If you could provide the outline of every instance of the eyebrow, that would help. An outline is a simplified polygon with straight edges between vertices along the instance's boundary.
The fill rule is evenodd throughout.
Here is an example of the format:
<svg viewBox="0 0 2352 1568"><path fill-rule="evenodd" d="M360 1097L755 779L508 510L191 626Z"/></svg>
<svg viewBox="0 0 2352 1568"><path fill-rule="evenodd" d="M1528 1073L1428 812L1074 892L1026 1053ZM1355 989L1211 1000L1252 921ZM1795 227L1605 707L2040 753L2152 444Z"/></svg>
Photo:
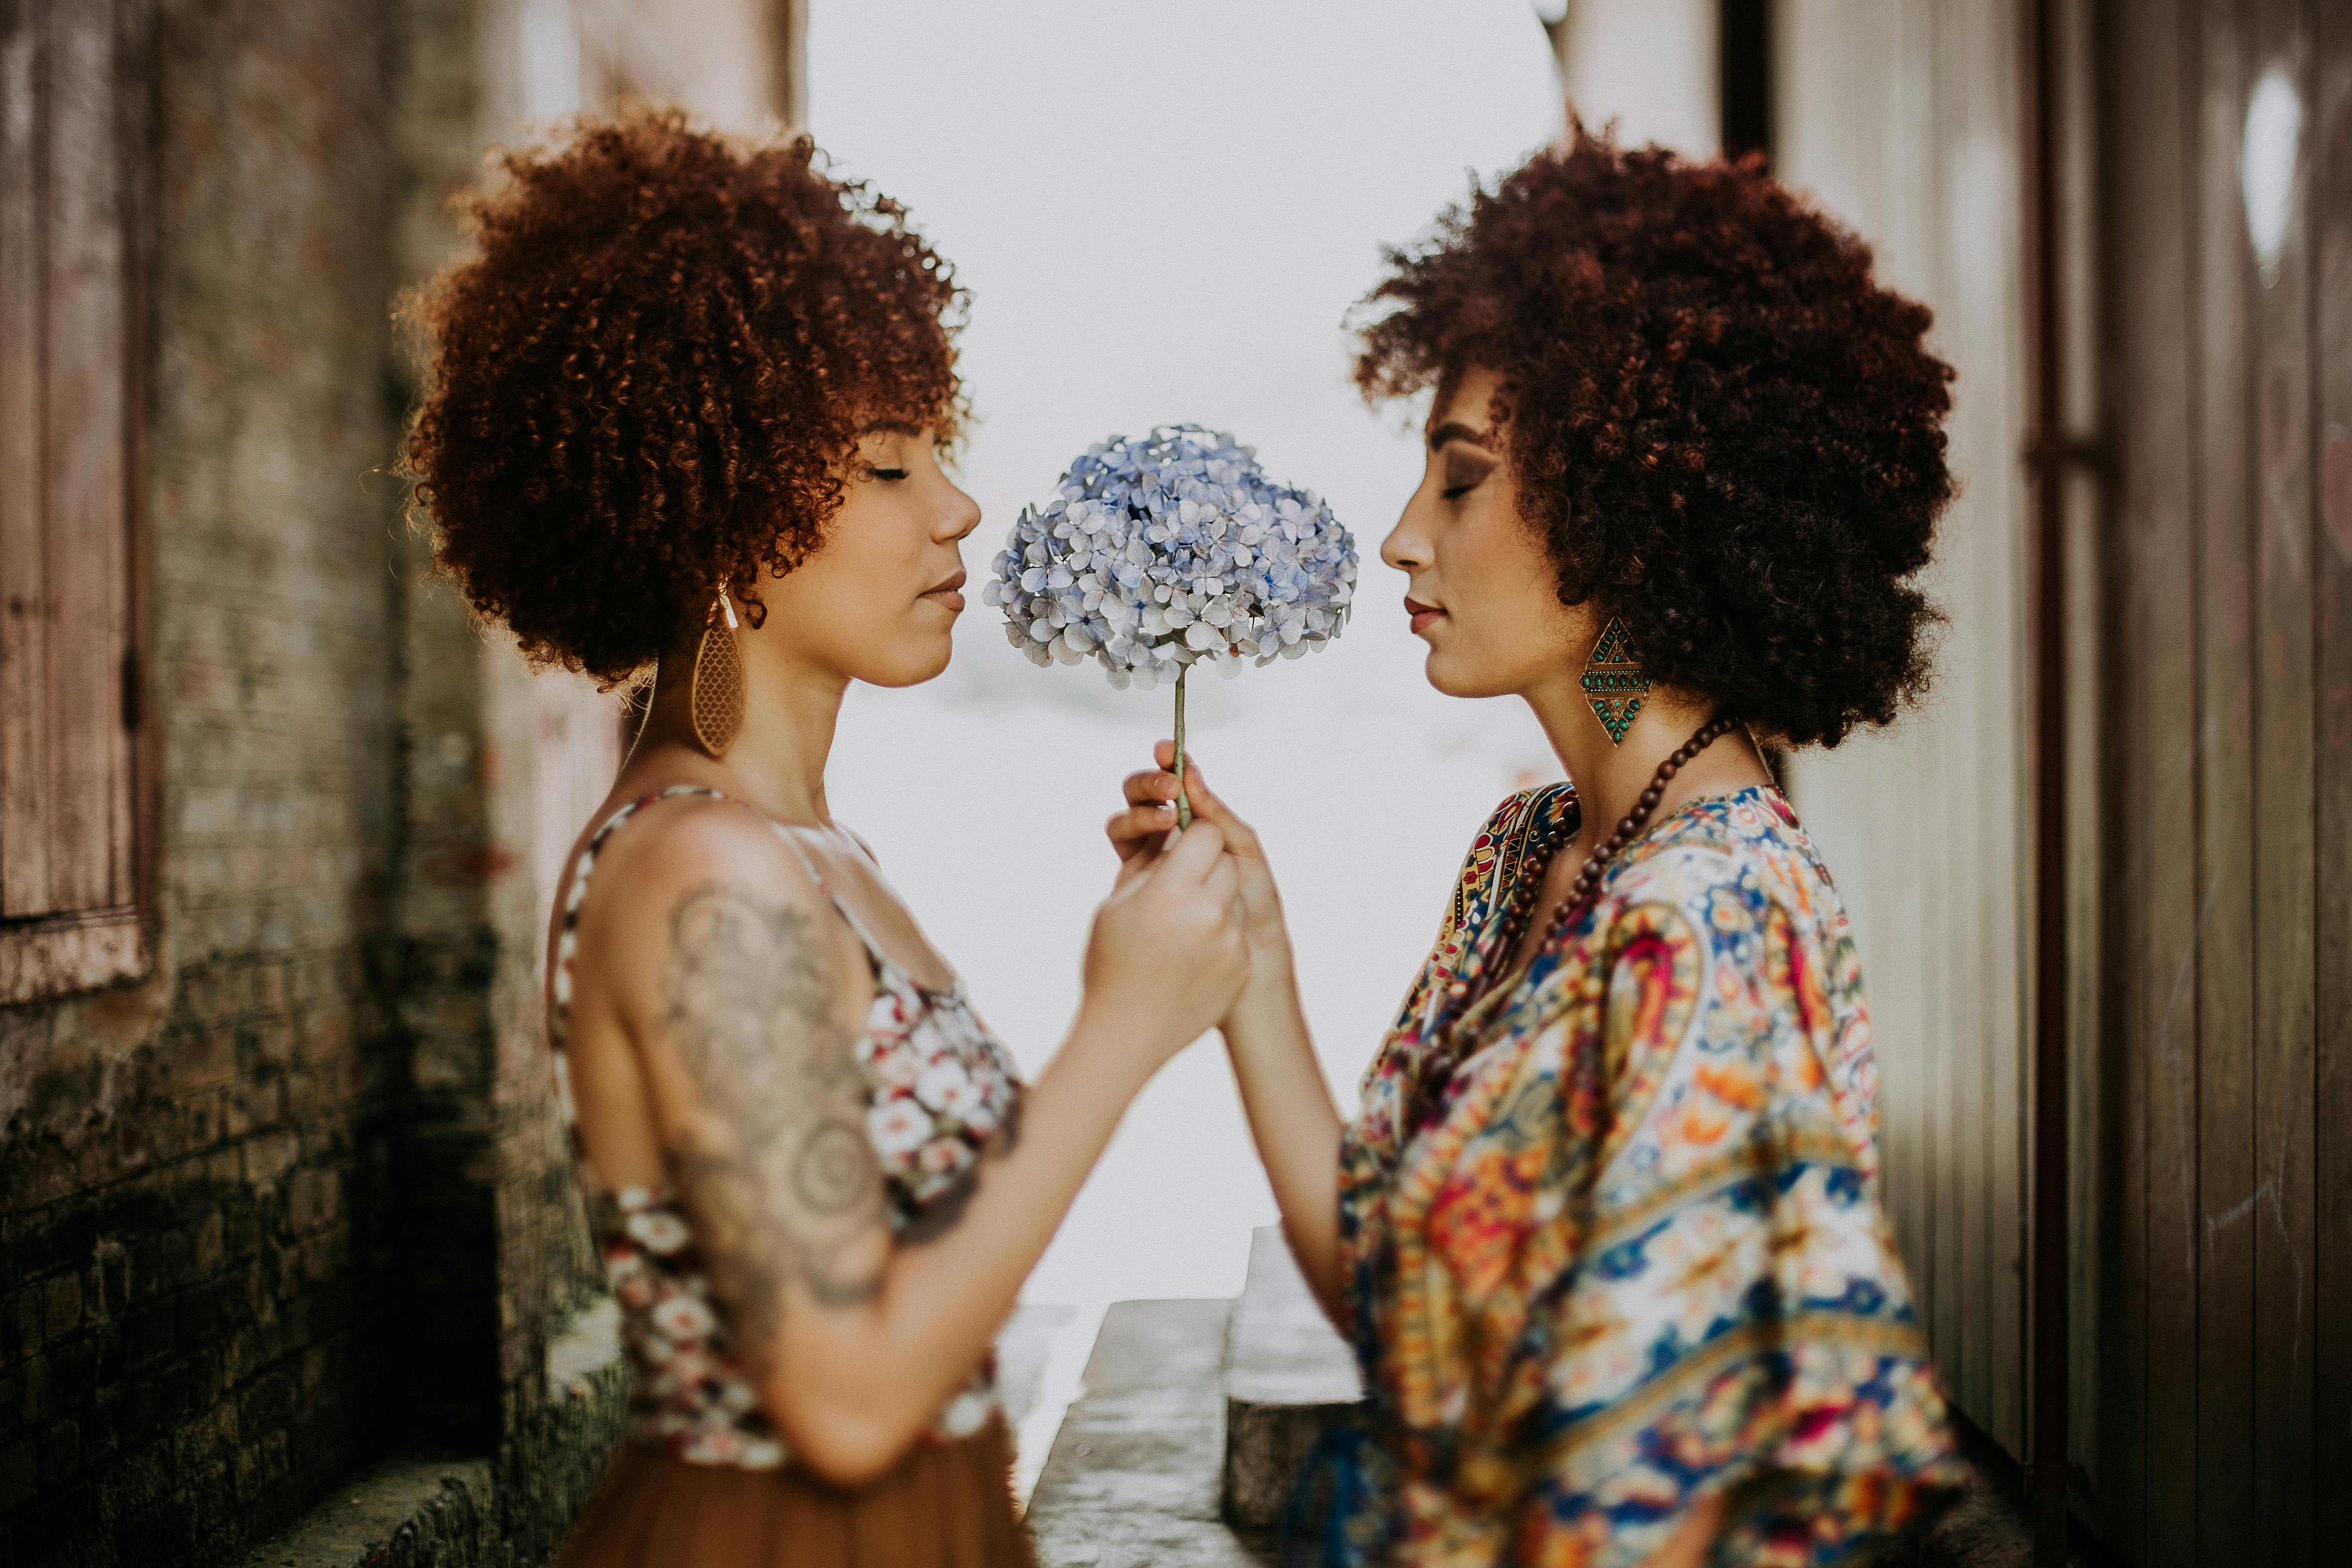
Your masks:
<svg viewBox="0 0 2352 1568"><path fill-rule="evenodd" d="M1431 451L1439 450L1451 442L1458 440L1487 451L1493 450L1494 434L1492 430L1480 431L1461 421L1449 421L1432 429L1427 437Z"/></svg>
<svg viewBox="0 0 2352 1568"><path fill-rule="evenodd" d="M922 433L919 427L901 420L885 420L866 426L857 432L859 437L874 435L894 435L909 437L919 437Z"/></svg>

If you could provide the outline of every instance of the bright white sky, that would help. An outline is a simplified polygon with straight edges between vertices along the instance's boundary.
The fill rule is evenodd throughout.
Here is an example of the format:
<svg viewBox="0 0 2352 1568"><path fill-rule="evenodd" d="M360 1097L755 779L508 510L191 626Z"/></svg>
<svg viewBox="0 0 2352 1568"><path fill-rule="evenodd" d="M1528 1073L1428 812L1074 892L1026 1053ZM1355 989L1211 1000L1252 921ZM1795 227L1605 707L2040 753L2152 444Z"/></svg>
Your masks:
<svg viewBox="0 0 2352 1568"><path fill-rule="evenodd" d="M1022 502L1046 496L1068 458L1104 436L1187 419L1234 430L1279 478L1320 489L1356 534L1366 564L1355 624L1331 650L1193 691L1194 754L1266 837L1286 889L1311 1015L1328 1068L1347 1096L1434 931L1450 877L1483 815L1527 773L1553 774L1540 735L1517 704L1454 702L1429 691L1379 543L1420 473L1418 441L1403 410L1368 411L1354 394L1340 316L1379 275L1379 246L1419 234L1443 204L1552 137L1560 111L1548 43L1526 0L1199 0L1181 6L1082 0L977 5L933 0L819 0L808 37L812 129L839 167L903 199L975 295L963 365L981 411L961 477L987 513L965 556L977 582ZM1112 692L1094 665L1038 670L1019 657L975 592L948 676L915 692L854 692L831 773L835 811L874 840L887 871L1031 1072L1044 1066L1071 1016L1087 921L1113 869L1099 831L1123 776L1168 730L1170 693ZM1230 1295L1240 1288L1249 1227L1274 1218L1221 1053L1211 1040L1172 1063L1141 1099L1030 1285L1031 1300L1093 1305L1136 1297Z"/></svg>

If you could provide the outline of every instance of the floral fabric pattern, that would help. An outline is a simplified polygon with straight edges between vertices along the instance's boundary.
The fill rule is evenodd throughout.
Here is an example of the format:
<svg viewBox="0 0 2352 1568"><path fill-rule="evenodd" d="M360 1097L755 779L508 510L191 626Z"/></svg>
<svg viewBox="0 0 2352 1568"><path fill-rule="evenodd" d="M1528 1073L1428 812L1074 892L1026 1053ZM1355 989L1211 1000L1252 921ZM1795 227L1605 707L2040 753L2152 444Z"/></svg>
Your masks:
<svg viewBox="0 0 2352 1568"><path fill-rule="evenodd" d="M1328 1532L1328 1556L1444 1568L1500 1563L1630 1568L1660 1548L1693 1504L1719 1494L1728 1500L1716 1563L1814 1568L1847 1561L1919 1515L1963 1479L1911 1294L1878 1198L1874 1071L1860 971L1846 918L1817 855L1779 792L1759 788L1698 802L1661 820L1618 857L1592 909L1544 949L1516 982L1478 994L1488 966L1505 964L1501 912L1543 829L1578 809L1564 784L1507 800L1473 844L1435 946L1367 1075L1362 1107L1341 1144L1340 1229L1358 1351L1373 1405L1377 1474L1343 1492L1357 1503ZM1433 1110L1414 1113L1414 1090L1434 1053L1456 1063ZM1448 984L1459 975L1475 999L1454 1016Z"/></svg>
<svg viewBox="0 0 2352 1568"><path fill-rule="evenodd" d="M588 1196L592 1229L622 1317L624 1347L634 1367L631 1438L688 1462L758 1469L787 1464L785 1447L759 1407L696 1248L691 1223L675 1194L639 1186L606 1192L595 1180L580 1145L563 1062L578 915L595 858L615 828L649 803L680 794L729 798L696 786L677 786L625 805L582 848L558 939L550 1031L562 1110ZM945 991L928 991L890 961L836 898L833 902L866 946L876 987L866 1029L855 1047L866 1084L868 1133L881 1165L887 1220L895 1237L911 1239L951 1221L976 1184L978 1159L993 1138L1016 1129L1022 1085L1010 1054L973 1012L960 977ZM992 1355L935 1417L930 1436L943 1442L972 1436L1001 1414ZM780 825L777 830L823 889L824 883Z"/></svg>
<svg viewBox="0 0 2352 1568"><path fill-rule="evenodd" d="M990 1139L1017 1124L1021 1085L1015 1065L971 1009L960 977L947 992L926 992L868 945L876 962L876 988L866 1031L855 1047L868 1090L867 1129L884 1172L893 1229L902 1236L935 1226L959 1207L976 1180L978 1159Z"/></svg>

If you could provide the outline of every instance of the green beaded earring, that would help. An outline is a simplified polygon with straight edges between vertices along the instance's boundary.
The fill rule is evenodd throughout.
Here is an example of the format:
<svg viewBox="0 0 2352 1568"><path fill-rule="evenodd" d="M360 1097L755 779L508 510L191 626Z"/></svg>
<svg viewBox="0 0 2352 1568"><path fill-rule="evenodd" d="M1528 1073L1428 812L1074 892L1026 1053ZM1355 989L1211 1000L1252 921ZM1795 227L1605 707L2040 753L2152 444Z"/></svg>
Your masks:
<svg viewBox="0 0 2352 1568"><path fill-rule="evenodd" d="M1581 686L1593 710L1613 744L1622 744L1633 722L1644 705L1643 696L1653 685L1634 653L1621 618L1612 616L1593 647L1581 677Z"/></svg>

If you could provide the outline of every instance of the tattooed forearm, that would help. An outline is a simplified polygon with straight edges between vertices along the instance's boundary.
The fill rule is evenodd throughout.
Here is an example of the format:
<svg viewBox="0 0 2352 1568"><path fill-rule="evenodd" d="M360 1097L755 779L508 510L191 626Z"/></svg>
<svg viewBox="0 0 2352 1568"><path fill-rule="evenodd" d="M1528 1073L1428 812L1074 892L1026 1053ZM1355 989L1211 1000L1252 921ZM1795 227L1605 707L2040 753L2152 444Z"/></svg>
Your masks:
<svg viewBox="0 0 2352 1568"><path fill-rule="evenodd" d="M704 1110L670 1152L674 1178L698 1221L705 1267L749 1353L761 1354L772 1342L784 1284L794 1280L825 1306L856 1305L877 1292L883 1255L869 1240L885 1217L879 1168L864 1124L864 1090L851 1037L832 1016L833 989L823 936L803 912L738 885L712 882L687 893L672 912L666 976L666 1026L697 1086Z"/></svg>

